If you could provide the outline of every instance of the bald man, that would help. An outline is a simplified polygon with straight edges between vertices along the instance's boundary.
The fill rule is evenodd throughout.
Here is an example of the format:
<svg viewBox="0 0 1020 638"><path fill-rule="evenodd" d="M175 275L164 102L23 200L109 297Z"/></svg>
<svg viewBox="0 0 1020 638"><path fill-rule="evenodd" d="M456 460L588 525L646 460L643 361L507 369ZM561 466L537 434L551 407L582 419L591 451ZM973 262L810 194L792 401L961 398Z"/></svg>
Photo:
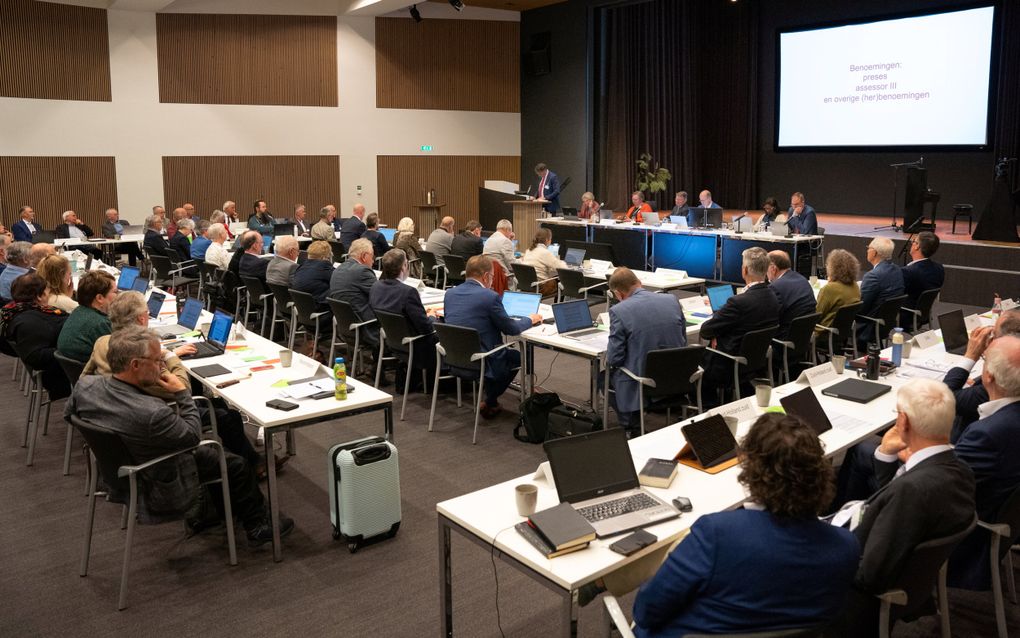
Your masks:
<svg viewBox="0 0 1020 638"><path fill-rule="evenodd" d="M430 234L426 243L426 250L434 254L439 264L443 263L442 257L450 253L454 236L455 220L453 217L447 216L442 219L439 227Z"/></svg>
<svg viewBox="0 0 1020 638"><path fill-rule="evenodd" d="M346 250L349 250L351 243L364 235L367 228L364 222L365 212L365 206L360 203L356 203L352 210L352 216L344 219L341 225L341 233L340 240Z"/></svg>

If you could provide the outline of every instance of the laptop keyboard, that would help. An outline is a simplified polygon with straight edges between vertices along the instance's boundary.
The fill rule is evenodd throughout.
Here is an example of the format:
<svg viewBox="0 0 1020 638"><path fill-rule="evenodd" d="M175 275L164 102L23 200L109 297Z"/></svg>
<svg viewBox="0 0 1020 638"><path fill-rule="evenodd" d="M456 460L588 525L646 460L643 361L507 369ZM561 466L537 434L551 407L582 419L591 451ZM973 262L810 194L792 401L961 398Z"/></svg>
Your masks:
<svg viewBox="0 0 1020 638"><path fill-rule="evenodd" d="M633 495L577 509L582 516L590 522L595 522L604 520L628 513L649 509L661 507L661 504L645 493L639 493Z"/></svg>
<svg viewBox="0 0 1020 638"><path fill-rule="evenodd" d="M598 328L590 328L592 329L587 329L571 332L566 335L570 337L577 338L598 334L603 331Z"/></svg>
<svg viewBox="0 0 1020 638"><path fill-rule="evenodd" d="M202 356L206 357L211 356L216 356L221 354L221 350L207 342L204 341L195 343L196 353L190 357Z"/></svg>

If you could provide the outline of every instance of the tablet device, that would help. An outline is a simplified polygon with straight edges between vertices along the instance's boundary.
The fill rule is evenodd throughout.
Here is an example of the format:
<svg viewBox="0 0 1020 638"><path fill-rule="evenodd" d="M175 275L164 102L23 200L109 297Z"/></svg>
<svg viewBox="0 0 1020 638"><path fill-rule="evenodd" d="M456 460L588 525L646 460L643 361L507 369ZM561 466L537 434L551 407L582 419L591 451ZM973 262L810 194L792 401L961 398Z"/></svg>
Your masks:
<svg viewBox="0 0 1020 638"><path fill-rule="evenodd" d="M890 386L860 379L850 378L828 387L821 391L823 395L861 403L868 403L878 397L885 394L891 390Z"/></svg>
<svg viewBox="0 0 1020 638"><path fill-rule="evenodd" d="M681 430L686 440L698 461L705 468L709 468L734 458L737 453L737 441L721 415L715 414L704 419L682 426Z"/></svg>

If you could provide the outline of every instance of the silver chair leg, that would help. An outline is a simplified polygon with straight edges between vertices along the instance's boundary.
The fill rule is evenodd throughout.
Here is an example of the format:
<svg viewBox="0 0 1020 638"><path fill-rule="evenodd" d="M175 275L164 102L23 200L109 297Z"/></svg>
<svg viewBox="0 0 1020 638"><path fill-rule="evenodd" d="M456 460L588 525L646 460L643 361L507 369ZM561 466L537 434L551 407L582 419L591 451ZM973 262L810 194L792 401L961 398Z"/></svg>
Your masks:
<svg viewBox="0 0 1020 638"><path fill-rule="evenodd" d="M640 430L641 437L645 434L645 413L643 399L643 387L644 387L642 383L638 383L639 397ZM607 394L606 400L608 400L608 396Z"/></svg>
<svg viewBox="0 0 1020 638"><path fill-rule="evenodd" d="M218 450L218 459L220 471L222 495L224 506L224 517L228 544L229 564L233 566L237 565L236 541L234 530L234 524L229 491L228 474L223 449L221 446Z"/></svg>
<svg viewBox="0 0 1020 638"><path fill-rule="evenodd" d="M483 358L480 363L480 370L477 396L474 403L475 418L472 445L476 444L478 427L480 418L480 408L484 391L485 365L485 361Z"/></svg>
<svg viewBox="0 0 1020 638"><path fill-rule="evenodd" d="M1007 576L1007 584L1011 602L1015 605L1017 604L1017 598L1015 580L1013 569L1012 552L1012 547L1006 554Z"/></svg>
<svg viewBox="0 0 1020 638"><path fill-rule="evenodd" d="M460 377L457 377L456 383L457 399L457 408L462 407L462 386Z"/></svg>
<svg viewBox="0 0 1020 638"><path fill-rule="evenodd" d="M73 440L73 426L68 422L65 444L63 473L64 477L70 475L70 464Z"/></svg>
<svg viewBox="0 0 1020 638"><path fill-rule="evenodd" d="M137 515L137 479L135 474L131 474L129 478L130 482L130 503L128 513L127 528L122 569L120 592L118 600L118 610L123 610L126 606L130 558Z"/></svg>
<svg viewBox="0 0 1020 638"><path fill-rule="evenodd" d="M42 411L42 394L41 375L38 373L33 374L33 392L32 399L34 415L29 424L27 447L28 447L26 466L32 466L34 461L34 454L39 425L40 418Z"/></svg>
<svg viewBox="0 0 1020 638"><path fill-rule="evenodd" d="M379 345L379 352L376 363L375 388L379 387L381 379L381 375L383 367L383 360L385 344L384 338L382 329L380 330Z"/></svg>
<svg viewBox="0 0 1020 638"><path fill-rule="evenodd" d="M999 638L1008 638L1001 579L1001 562L998 555L999 551L999 547L1002 537L995 533L991 533L990 553L991 583L994 605L997 630ZM944 630L942 635L946 635Z"/></svg>
<svg viewBox="0 0 1020 638"><path fill-rule="evenodd" d="M432 396L431 406L428 426L427 431L432 432L433 430L434 418L436 408L438 392L438 388L441 372L442 358L437 352L437 359L435 381Z"/></svg>
<svg viewBox="0 0 1020 638"><path fill-rule="evenodd" d="M409 344L408 352L409 350L407 369L405 375L405 380L403 396L400 415L400 421L404 421L404 415L408 393L409 393L410 379L413 373L413 344Z"/></svg>
<svg viewBox="0 0 1020 638"><path fill-rule="evenodd" d="M288 349L293 350L294 341L296 336L296 315L292 309L291 313L290 332L288 342Z"/></svg>
<svg viewBox="0 0 1020 638"><path fill-rule="evenodd" d="M938 574L937 589L941 635L942 638L951 638L951 631L949 615L949 610L947 590L947 566L948 560L942 564Z"/></svg>
<svg viewBox="0 0 1020 638"><path fill-rule="evenodd" d="M94 523L96 503L96 491L98 479L98 474L95 457L90 450L89 455L89 468L90 478L88 486L88 507L82 553L80 564L79 575L83 577L87 576L90 556L91 544Z"/></svg>
<svg viewBox="0 0 1020 638"><path fill-rule="evenodd" d="M274 341L275 327L277 321L276 312L277 314L276 299L273 298L265 301L264 312L269 315L269 320L270 324L269 329L269 334L268 338L270 342ZM272 309L271 313L269 310L270 306Z"/></svg>
<svg viewBox="0 0 1020 638"><path fill-rule="evenodd" d="M337 340L338 329L337 320L334 316L333 321L333 329L330 349L327 364L332 365L334 361L335 348ZM351 374L352 378L354 375L353 370ZM352 361L352 368L353 366L353 359Z"/></svg>

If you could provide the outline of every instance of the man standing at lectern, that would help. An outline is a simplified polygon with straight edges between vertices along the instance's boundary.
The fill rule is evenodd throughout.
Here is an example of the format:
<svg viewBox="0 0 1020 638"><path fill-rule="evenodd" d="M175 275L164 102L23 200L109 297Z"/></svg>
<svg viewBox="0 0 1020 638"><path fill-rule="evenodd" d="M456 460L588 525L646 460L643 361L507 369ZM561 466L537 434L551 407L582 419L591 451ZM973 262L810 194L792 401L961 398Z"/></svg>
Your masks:
<svg viewBox="0 0 1020 638"><path fill-rule="evenodd" d="M550 213L556 213L560 208L559 198L561 186L557 175L548 169L545 163L538 163L535 168L535 172L539 177L539 181L536 199L544 204L543 209Z"/></svg>

